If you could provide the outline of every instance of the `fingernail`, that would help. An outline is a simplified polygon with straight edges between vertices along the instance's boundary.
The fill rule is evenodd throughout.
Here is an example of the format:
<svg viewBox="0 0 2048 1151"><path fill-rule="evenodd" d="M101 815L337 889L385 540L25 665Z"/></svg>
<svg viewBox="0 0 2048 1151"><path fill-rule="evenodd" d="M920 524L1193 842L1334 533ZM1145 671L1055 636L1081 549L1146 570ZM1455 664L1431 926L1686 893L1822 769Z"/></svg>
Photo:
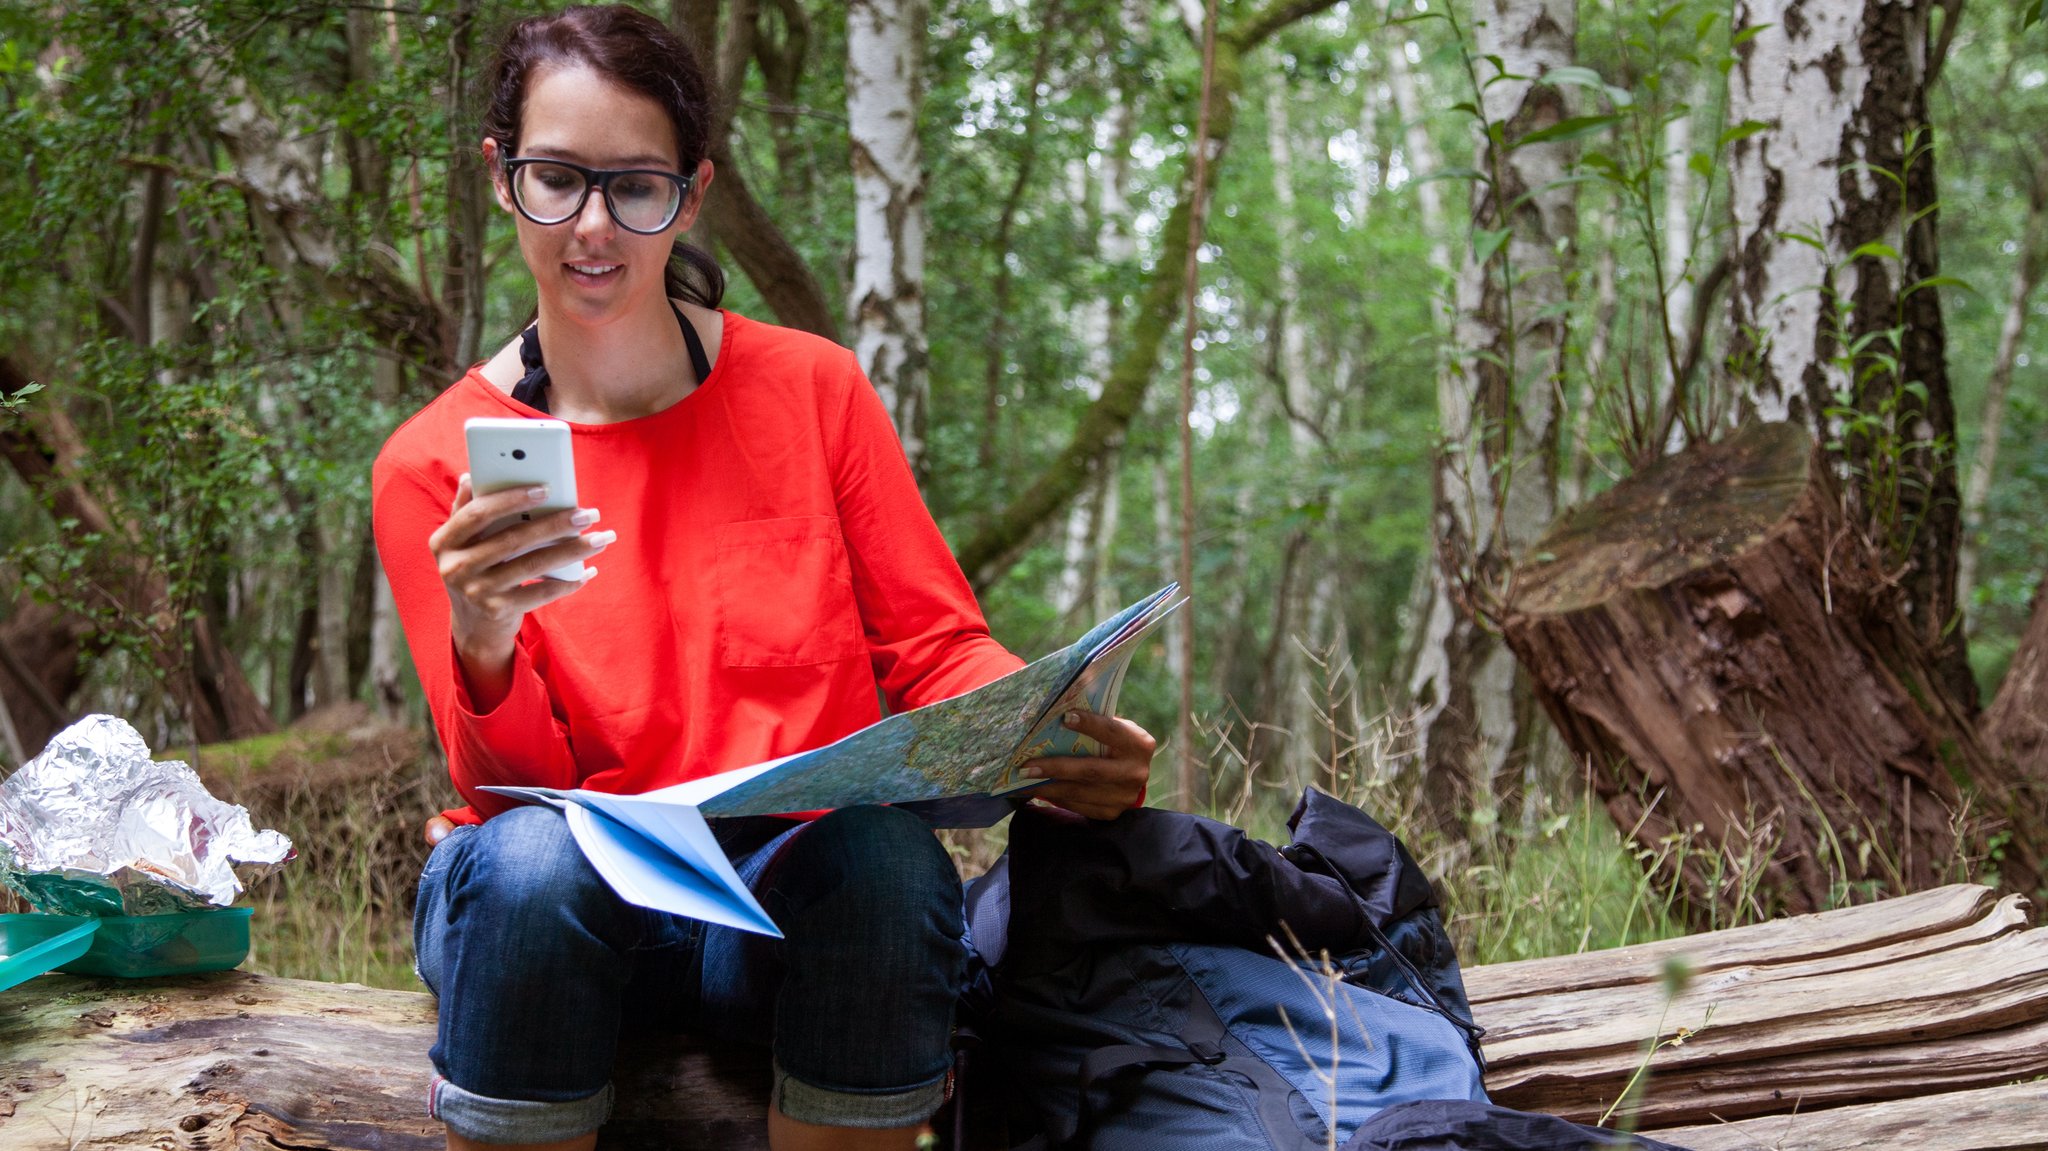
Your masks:
<svg viewBox="0 0 2048 1151"><path fill-rule="evenodd" d="M1023 777L1028 778L1042 778L1045 774L1043 769L1035 766L1029 766L1021 769L1019 774Z"/></svg>
<svg viewBox="0 0 2048 1151"><path fill-rule="evenodd" d="M576 511L571 518L571 524L580 527L585 527L596 523L600 517L599 510L592 508L584 508Z"/></svg>
<svg viewBox="0 0 2048 1151"><path fill-rule="evenodd" d="M458 478L458 485L466 484L470 482L471 476L469 472L462 472Z"/></svg>
<svg viewBox="0 0 2048 1151"><path fill-rule="evenodd" d="M528 489L527 494L530 501L537 503L543 501L546 497L548 493L548 488L544 485Z"/></svg>
<svg viewBox="0 0 2048 1151"><path fill-rule="evenodd" d="M602 550L616 540L617 534L614 530L589 534L586 539L593 550Z"/></svg>
<svg viewBox="0 0 2048 1151"><path fill-rule="evenodd" d="M1063 719L1064 725L1070 728L1077 727L1081 721L1081 713L1077 710L1069 710L1064 714Z"/></svg>
<svg viewBox="0 0 2048 1151"><path fill-rule="evenodd" d="M598 569L593 566L586 565L584 569L584 574L582 582L588 583L598 573Z"/></svg>

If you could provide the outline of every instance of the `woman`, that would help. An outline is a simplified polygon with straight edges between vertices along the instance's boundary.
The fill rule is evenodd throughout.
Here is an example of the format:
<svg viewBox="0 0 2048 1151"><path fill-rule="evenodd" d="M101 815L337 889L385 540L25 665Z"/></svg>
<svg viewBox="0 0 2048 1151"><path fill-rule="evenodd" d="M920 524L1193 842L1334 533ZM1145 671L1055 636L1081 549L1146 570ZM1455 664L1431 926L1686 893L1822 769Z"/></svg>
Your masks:
<svg viewBox="0 0 2048 1151"><path fill-rule="evenodd" d="M440 998L431 1111L445 1122L450 1147L505 1143L589 1148L611 1105L610 1068L623 1016L772 1041L776 1069L768 1131L777 1149L907 1147L945 1094L951 1012L963 961L960 887L947 855L915 817L879 806L836 811L813 820L726 820L720 839L787 938L778 942L626 905L591 871L552 809L509 806L479 785L517 783L636 792L814 747L878 719L877 689L899 710L970 690L1020 665L996 643L921 501L880 401L844 348L718 310L723 280L705 255L677 247L713 178L705 137L712 93L692 54L659 22L625 7L575 9L515 25L499 50L481 149L539 294L538 323L395 431L375 465L377 543L464 807L423 870L415 929L420 975ZM571 422L580 492L592 507L546 515L485 539L483 526L542 501L545 493L474 494L462 469L465 417L545 414ZM1068 722L1106 746L1103 758L1038 761L1031 771L1054 778L1038 794L1082 816L1105 819L1141 801L1154 742L1128 721L1076 712ZM594 558L602 569L575 583L536 578L550 569Z"/></svg>

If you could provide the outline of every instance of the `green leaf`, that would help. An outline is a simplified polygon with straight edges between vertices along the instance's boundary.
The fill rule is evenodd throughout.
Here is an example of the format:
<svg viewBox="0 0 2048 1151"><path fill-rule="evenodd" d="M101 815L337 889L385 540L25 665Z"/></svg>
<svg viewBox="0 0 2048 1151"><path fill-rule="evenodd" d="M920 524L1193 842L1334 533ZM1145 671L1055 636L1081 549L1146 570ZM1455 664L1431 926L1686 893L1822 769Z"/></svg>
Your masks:
<svg viewBox="0 0 2048 1151"><path fill-rule="evenodd" d="M2026 5L2022 12L2020 26L2022 31L2029 29L2035 24L2041 22L2048 13L2048 0L2031 0L2030 4Z"/></svg>
<svg viewBox="0 0 2048 1151"><path fill-rule="evenodd" d="M1487 174L1477 169L1466 167L1448 167L1438 169L1413 181L1414 185L1441 180L1456 180L1469 179L1484 184L1490 182Z"/></svg>
<svg viewBox="0 0 2048 1151"><path fill-rule="evenodd" d="M1908 296L1925 288L1936 287L1953 287L1976 294L1976 290L1973 285L1958 277L1947 275L1937 275L1919 281L1907 288L1903 294Z"/></svg>
<svg viewBox="0 0 2048 1151"><path fill-rule="evenodd" d="M1694 151L1688 159L1688 168L1703 179L1711 179L1714 168L1714 160L1708 153L1701 151Z"/></svg>
<svg viewBox="0 0 2048 1151"><path fill-rule="evenodd" d="M1542 77L1543 81L1554 86L1563 85L1591 89L1601 89L1606 87L1604 79L1592 68L1581 66L1559 66L1545 71Z"/></svg>
<svg viewBox="0 0 2048 1151"><path fill-rule="evenodd" d="M1613 183L1626 185L1627 173L1615 159L1603 152L1590 150L1581 155L1579 162L1581 166L1595 171L1603 178Z"/></svg>
<svg viewBox="0 0 2048 1151"><path fill-rule="evenodd" d="M1494 229L1475 229L1473 233L1473 250L1475 262L1481 265L1489 263L1506 242L1512 233L1512 228Z"/></svg>
<svg viewBox="0 0 2048 1151"><path fill-rule="evenodd" d="M1717 140L1717 148L1724 148L1730 144L1768 130L1771 126L1764 122L1753 120L1745 120L1722 131Z"/></svg>
<svg viewBox="0 0 2048 1151"><path fill-rule="evenodd" d="M1704 42L1714 25L1719 19L1720 13L1710 11L1701 16L1696 24L1694 36L1696 41Z"/></svg>
<svg viewBox="0 0 2048 1151"><path fill-rule="evenodd" d="M1852 260L1868 257L1883 259L1900 259L1900 253L1889 244L1881 241L1871 241L1857 247L1848 254L1847 259Z"/></svg>
<svg viewBox="0 0 2048 1151"><path fill-rule="evenodd" d="M1730 47L1738 47L1775 25L1768 23L1760 24L1747 26L1735 32L1731 37Z"/></svg>
<svg viewBox="0 0 2048 1151"><path fill-rule="evenodd" d="M1547 127L1528 133L1514 143L1516 148L1534 144L1564 141L1585 137L1603 131L1624 118L1616 113L1586 116L1569 117Z"/></svg>

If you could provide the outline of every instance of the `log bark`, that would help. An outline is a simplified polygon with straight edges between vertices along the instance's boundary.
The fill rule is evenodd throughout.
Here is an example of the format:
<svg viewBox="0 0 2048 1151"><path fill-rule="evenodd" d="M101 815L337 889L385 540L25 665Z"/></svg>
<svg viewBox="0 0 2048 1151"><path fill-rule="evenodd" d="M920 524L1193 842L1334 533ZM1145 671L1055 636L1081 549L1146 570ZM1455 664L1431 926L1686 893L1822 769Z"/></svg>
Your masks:
<svg viewBox="0 0 2048 1151"><path fill-rule="evenodd" d="M2038 1151L2048 1145L2048 1087L2038 1081L1993 1089L1944 1094L1848 1110L1755 1119L1734 1123L1718 1123L1649 1133L1694 1151L1834 1151L1851 1148L1911 1148L1915 1151L1990 1151L1996 1149Z"/></svg>
<svg viewBox="0 0 2048 1151"><path fill-rule="evenodd" d="M2003 882L2031 893L2042 880L2035 845L2042 799L1984 749L1970 719L1943 689L1940 663L1921 645L1892 585L1846 523L1827 466L1801 427L1758 423L1724 441L1657 462L1567 517L1533 549L1550 559L1524 568L1501 627L1506 641L1537 682L1539 696L1574 755L1594 764L1593 783L1622 831L1646 847L1703 922L1731 909L1808 912L1885 891L1916 890L1942 881L1962 861L2004 836Z"/></svg>

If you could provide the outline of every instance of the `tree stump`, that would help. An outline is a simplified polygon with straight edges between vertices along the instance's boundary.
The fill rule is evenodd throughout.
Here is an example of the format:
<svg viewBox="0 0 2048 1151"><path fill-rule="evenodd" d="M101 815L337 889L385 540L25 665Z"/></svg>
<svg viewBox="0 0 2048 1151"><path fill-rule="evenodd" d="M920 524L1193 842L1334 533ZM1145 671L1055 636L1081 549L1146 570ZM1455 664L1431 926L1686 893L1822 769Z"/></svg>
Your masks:
<svg viewBox="0 0 2048 1151"><path fill-rule="evenodd" d="M1753 913L1803 912L1960 878L1987 850L2002 849L2002 881L2029 893L2038 886L2029 821L2015 819L2015 782L1979 741L1966 711L1943 692L1937 667L1902 614L1896 580L1877 570L1870 548L1844 523L1834 482L1803 429L1790 424L1759 424L1651 465L1562 520L1535 548L1536 561L1523 569L1500 622L1507 642L1537 683L1539 697L1623 832L1649 851L1648 862L1678 884L1698 917L1744 905Z"/></svg>

